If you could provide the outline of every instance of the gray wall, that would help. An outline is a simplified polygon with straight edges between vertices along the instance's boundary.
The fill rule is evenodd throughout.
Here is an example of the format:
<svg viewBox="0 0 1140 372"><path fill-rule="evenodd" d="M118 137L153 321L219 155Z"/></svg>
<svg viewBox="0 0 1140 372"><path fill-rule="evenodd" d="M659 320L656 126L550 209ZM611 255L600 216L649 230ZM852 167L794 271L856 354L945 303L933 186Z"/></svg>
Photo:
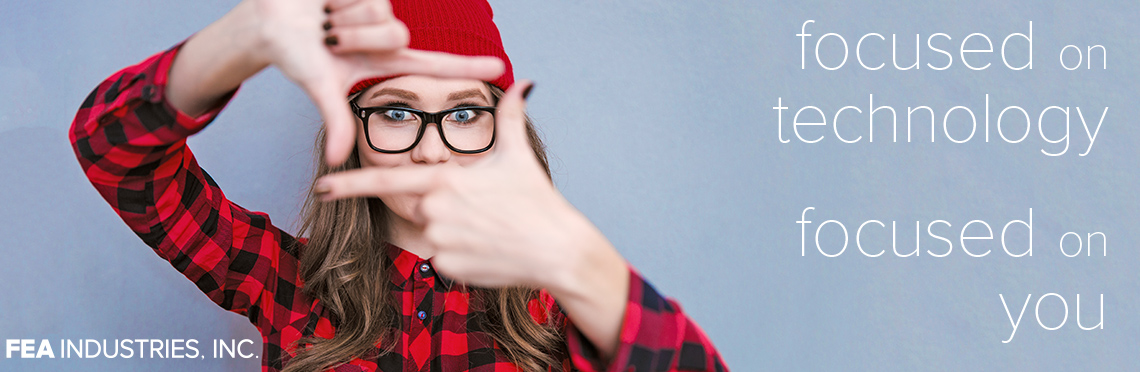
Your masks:
<svg viewBox="0 0 1140 372"><path fill-rule="evenodd" d="M494 1L497 21L519 77L538 81L529 106L550 146L557 185L661 291L678 299L718 346L732 370L1122 370L1140 365L1136 235L1136 165L1137 2L868 2L562 2ZM244 318L220 310L128 230L83 177L66 139L66 130L81 100L103 77L176 43L226 12L235 1L117 2L4 0L0 8L0 169L5 192L0 193L0 339L120 339L125 338L250 339L261 340ZM319 117L305 97L273 70L249 80L224 114L189 144L230 198L248 208L268 212L281 226L293 227L311 167L311 142ZM829 129L806 128L827 138L816 144L778 142L774 106L783 97L786 138L796 109L816 105L830 117L846 104L862 108L863 115L846 112L839 131L846 137L868 136L865 117L870 93L881 106L932 106L939 120L951 106L967 106L980 116L988 92L993 122L1001 108L1015 104L1028 110L1036 125L1024 143L984 142L950 143L940 131L931 144L929 127L915 130L915 142L891 143L888 125L876 127L876 143L842 144ZM841 257L828 258L813 250L815 228L828 219L843 222L852 236L864 220L898 221L898 249L913 249L916 221L946 220L954 227L933 229L951 238L971 219L987 220L998 235L1006 221L1026 218L1033 207L1033 257L1012 258L994 241L971 241L970 249L994 251L982 259L966 256L958 242L948 258L931 257L946 244L923 233L921 257L895 258L884 230L867 229L863 241L869 252L889 247L881 258L865 258L852 243ZM968 33L982 32L998 43L1011 32L1027 32L1033 20L1034 70L1010 71L993 55L977 58L995 64L985 71L966 70L956 52L951 69L934 72L924 64L945 64L945 57L923 47L923 69L899 72L890 66L890 34L907 40L943 31L959 43ZM259 360L0 359L0 370L43 370L72 367L96 370L258 370ZM799 69L801 23L811 18L809 48L828 31L843 34L852 49L865 32L882 33L888 40L868 45L865 55L888 63L882 71L867 71L851 56L842 70ZM1089 121L1110 107L1091 153L1079 121L1073 122L1069 152L1056 158L1041 154L1061 147L1044 143L1036 132L1037 113L1049 105L1081 107ZM1064 71L1057 54L1065 44L1106 46L1109 69ZM1105 232L1109 256L1065 258L1056 245L1066 232ZM1068 322L1057 331L1039 326L1034 304L1045 293L1061 294L1068 303ZM1065 315L1056 296L1041 302L1040 321L1051 328ZM1097 296L1104 295L1104 329L1081 331L1076 322L1076 297L1080 293L1084 326L1097 322ZM1006 344L1012 328L998 294L1007 300L1014 315L1033 294L1015 338ZM825 227L819 241L833 254L842 244L842 234L834 224ZM809 206L808 254L800 255L800 215ZM951 135L965 137L965 116L952 116ZM835 46L829 38L820 53L827 63L838 62ZM1061 136L1063 120L1047 117L1046 135ZM1024 246L1028 234L1012 226L1009 241ZM899 62L913 62L913 48Z"/></svg>

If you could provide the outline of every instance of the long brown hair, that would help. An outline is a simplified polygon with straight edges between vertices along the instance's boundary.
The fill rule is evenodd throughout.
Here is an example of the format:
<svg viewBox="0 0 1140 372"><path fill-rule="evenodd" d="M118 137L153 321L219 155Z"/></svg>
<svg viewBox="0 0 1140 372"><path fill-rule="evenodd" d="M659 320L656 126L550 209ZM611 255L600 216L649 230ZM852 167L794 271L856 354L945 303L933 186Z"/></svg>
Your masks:
<svg viewBox="0 0 1140 372"><path fill-rule="evenodd" d="M300 254L301 276L306 294L321 301L331 313L337 328L333 338L305 337L290 345L288 349L297 348L297 354L285 368L284 372L321 371L363 356L379 342L386 346L381 353L391 352L400 331L400 314L396 300L390 293L386 269L390 264L382 248L389 237L389 210L379 198L357 198L320 202L310 191L303 208L300 235L309 237ZM510 360L527 372L551 370L561 371L561 356L565 355L565 343L549 312L544 323L536 323L528 309L528 303L539 295L536 289L523 287L489 288L468 287L473 310L485 311L483 329L507 354ZM321 128L315 143L317 163L314 181L327 174L361 167L356 149L343 166L329 167L324 160L325 131ZM550 172L545 149L528 115L525 125L530 144L536 157L550 178ZM488 84L496 104L503 94L503 90Z"/></svg>

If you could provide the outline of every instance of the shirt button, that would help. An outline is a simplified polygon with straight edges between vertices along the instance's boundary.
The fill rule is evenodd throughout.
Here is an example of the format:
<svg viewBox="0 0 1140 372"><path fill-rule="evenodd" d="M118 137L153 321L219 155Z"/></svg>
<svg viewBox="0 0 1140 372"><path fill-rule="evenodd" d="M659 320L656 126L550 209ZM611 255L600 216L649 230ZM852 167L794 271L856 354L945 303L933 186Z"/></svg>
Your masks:
<svg viewBox="0 0 1140 372"><path fill-rule="evenodd" d="M422 320L424 320L425 319L427 314L426 313L425 311L419 311L417 314L418 318Z"/></svg>
<svg viewBox="0 0 1140 372"><path fill-rule="evenodd" d="M420 272L426 273L429 271L430 267L426 262L419 267Z"/></svg>
<svg viewBox="0 0 1140 372"><path fill-rule="evenodd" d="M148 101L152 101L155 97L155 93L157 88L153 85L148 84L143 87L141 93L141 98Z"/></svg>

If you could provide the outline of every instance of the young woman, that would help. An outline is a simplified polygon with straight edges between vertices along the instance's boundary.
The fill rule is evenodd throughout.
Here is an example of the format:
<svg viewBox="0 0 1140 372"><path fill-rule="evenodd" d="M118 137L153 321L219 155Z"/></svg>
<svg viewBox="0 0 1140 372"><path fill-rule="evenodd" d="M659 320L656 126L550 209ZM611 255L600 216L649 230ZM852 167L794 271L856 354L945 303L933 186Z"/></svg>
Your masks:
<svg viewBox="0 0 1140 372"><path fill-rule="evenodd" d="M114 74L95 89L79 109L70 134L79 161L94 186L137 234L222 308L247 316L263 335L263 370L497 371L614 371L727 370L711 342L673 300L662 297L632 269L594 226L561 197L550 181L543 147L524 113L524 99L533 84L515 81L486 0L416 1L336 0L248 0L182 44ZM276 228L264 214L248 211L229 201L195 160L184 140L214 119L245 79L272 65L308 92L327 121L317 142L320 160L298 238Z"/></svg>

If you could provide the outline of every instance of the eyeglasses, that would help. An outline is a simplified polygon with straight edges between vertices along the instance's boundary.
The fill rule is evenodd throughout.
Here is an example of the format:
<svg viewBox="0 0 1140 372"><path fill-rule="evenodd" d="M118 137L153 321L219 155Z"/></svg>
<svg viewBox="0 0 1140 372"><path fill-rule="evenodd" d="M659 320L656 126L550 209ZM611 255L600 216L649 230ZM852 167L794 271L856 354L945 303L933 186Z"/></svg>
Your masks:
<svg viewBox="0 0 1140 372"><path fill-rule="evenodd" d="M437 112L427 112L406 107L392 106L361 107L354 101L350 101L351 108L356 116L362 120L367 142L373 150L383 153L401 153L409 151L419 143L429 123L436 124L443 143L452 151L463 154L472 154L484 152L493 147L495 128L494 107L482 106L463 106Z"/></svg>

